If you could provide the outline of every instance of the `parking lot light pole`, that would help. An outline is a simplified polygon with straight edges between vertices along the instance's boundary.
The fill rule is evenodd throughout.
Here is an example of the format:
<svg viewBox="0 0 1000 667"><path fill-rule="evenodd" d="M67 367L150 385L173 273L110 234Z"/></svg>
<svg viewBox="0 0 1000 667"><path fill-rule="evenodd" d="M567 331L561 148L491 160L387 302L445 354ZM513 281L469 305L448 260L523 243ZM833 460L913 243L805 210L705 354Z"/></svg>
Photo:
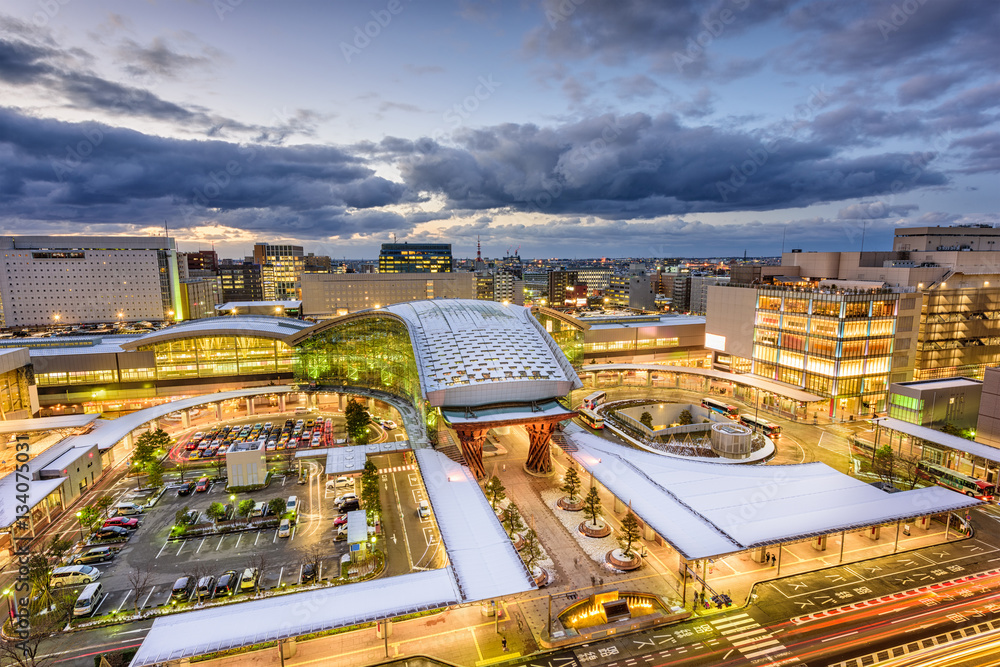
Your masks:
<svg viewBox="0 0 1000 667"><path fill-rule="evenodd" d="M80 541L82 542L84 538L82 528L82 513L83 512L79 511L75 514L78 520L78 525L80 533Z"/></svg>

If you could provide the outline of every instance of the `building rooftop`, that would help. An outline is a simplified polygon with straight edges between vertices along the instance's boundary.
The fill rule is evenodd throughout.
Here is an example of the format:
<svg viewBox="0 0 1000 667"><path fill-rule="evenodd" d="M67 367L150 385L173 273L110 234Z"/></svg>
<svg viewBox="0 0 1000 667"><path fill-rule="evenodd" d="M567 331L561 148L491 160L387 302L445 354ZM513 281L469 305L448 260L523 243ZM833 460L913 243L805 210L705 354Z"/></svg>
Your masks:
<svg viewBox="0 0 1000 667"><path fill-rule="evenodd" d="M211 335L261 337L282 339L309 327L313 323L291 318L252 315L236 315L221 317L211 317L180 323L151 333L128 339L121 344L124 349L131 350L157 343L186 338Z"/></svg>
<svg viewBox="0 0 1000 667"><path fill-rule="evenodd" d="M892 383L901 386L910 387L931 391L983 385L982 381L961 377L955 377L946 379Z"/></svg>
<svg viewBox="0 0 1000 667"><path fill-rule="evenodd" d="M279 300L275 301L236 301L228 302L215 306L215 310L224 310L229 311L235 308L260 308L264 307L292 309L300 308L302 304L302 300Z"/></svg>

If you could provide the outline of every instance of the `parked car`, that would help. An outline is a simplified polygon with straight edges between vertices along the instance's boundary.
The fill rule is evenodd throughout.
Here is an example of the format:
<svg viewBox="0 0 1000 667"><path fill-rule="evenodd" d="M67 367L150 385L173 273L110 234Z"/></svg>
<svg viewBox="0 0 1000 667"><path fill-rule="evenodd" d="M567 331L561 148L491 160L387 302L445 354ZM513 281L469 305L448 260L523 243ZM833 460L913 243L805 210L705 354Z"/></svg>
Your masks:
<svg viewBox="0 0 1000 667"><path fill-rule="evenodd" d="M282 519L279 525L277 536L282 538L286 538L290 537L291 531L291 524L290 520L286 518L287 519Z"/></svg>
<svg viewBox="0 0 1000 667"><path fill-rule="evenodd" d="M315 565L312 563L307 563L302 567L301 578L301 583L304 584L315 582L317 573Z"/></svg>
<svg viewBox="0 0 1000 667"><path fill-rule="evenodd" d="M130 533L127 529L117 526L105 526L94 533L95 538L101 540L123 540L127 539Z"/></svg>
<svg viewBox="0 0 1000 667"><path fill-rule="evenodd" d="M173 585L170 598L170 602L185 602L189 600L195 589L196 583L195 578L189 575L185 575L177 579Z"/></svg>
<svg viewBox="0 0 1000 667"><path fill-rule="evenodd" d="M384 419L381 424L384 429L388 430L392 430L397 428L397 424L393 421L388 419Z"/></svg>
<svg viewBox="0 0 1000 667"><path fill-rule="evenodd" d="M58 567L52 570L50 580L52 588L59 588L63 586L73 586L91 583L100 577L101 573L97 568L89 565L73 565L71 566Z"/></svg>
<svg viewBox="0 0 1000 667"><path fill-rule="evenodd" d="M105 562L114 558L116 552L109 547L98 547L75 555L71 558L70 563L74 565Z"/></svg>
<svg viewBox="0 0 1000 667"><path fill-rule="evenodd" d="M336 527L343 525L347 523L347 519L346 515L340 515L335 517L333 521L333 526Z"/></svg>
<svg viewBox="0 0 1000 667"><path fill-rule="evenodd" d="M256 588L259 575L257 568L246 568L243 573L241 578L239 587L241 592L253 591Z"/></svg>
<svg viewBox="0 0 1000 667"><path fill-rule="evenodd" d="M115 526L131 530L136 530L139 526L139 519L122 517L115 517L110 519L104 520L103 527Z"/></svg>
<svg viewBox="0 0 1000 667"><path fill-rule="evenodd" d="M239 578L238 573L234 570L228 570L220 576L215 586L213 597L217 598L231 595L236 592Z"/></svg>
<svg viewBox="0 0 1000 667"><path fill-rule="evenodd" d="M418 507L418 515L421 519L425 519L430 517L430 509L429 504L427 500L420 500Z"/></svg>
<svg viewBox="0 0 1000 667"><path fill-rule="evenodd" d="M195 492L206 492L209 488L210 482L207 476L199 479L195 488Z"/></svg>
<svg viewBox="0 0 1000 667"><path fill-rule="evenodd" d="M335 505L340 506L347 502L351 500L357 500L357 494L353 492L350 492L342 494L335 499Z"/></svg>
<svg viewBox="0 0 1000 667"><path fill-rule="evenodd" d="M337 491L344 490L353 489L355 484L353 478L341 476L335 479L327 481L326 486L328 489L339 490Z"/></svg>
<svg viewBox="0 0 1000 667"><path fill-rule="evenodd" d="M348 527L346 523L334 529L336 530L332 539L336 542L340 541L344 541L347 539L348 531Z"/></svg>
<svg viewBox="0 0 1000 667"><path fill-rule="evenodd" d="M342 505L339 506L338 511L342 514L360 509L359 499L355 498L350 500L345 501Z"/></svg>
<svg viewBox="0 0 1000 667"><path fill-rule="evenodd" d="M200 513L196 510L191 510L183 515L181 520L183 525L192 525L197 523Z"/></svg>
<svg viewBox="0 0 1000 667"><path fill-rule="evenodd" d="M194 490L195 486L194 482L189 481L181 484L177 489L177 496L184 496L189 495Z"/></svg>
<svg viewBox="0 0 1000 667"><path fill-rule="evenodd" d="M210 575L201 577L197 583L197 595L199 600L212 598L215 588L215 577Z"/></svg>

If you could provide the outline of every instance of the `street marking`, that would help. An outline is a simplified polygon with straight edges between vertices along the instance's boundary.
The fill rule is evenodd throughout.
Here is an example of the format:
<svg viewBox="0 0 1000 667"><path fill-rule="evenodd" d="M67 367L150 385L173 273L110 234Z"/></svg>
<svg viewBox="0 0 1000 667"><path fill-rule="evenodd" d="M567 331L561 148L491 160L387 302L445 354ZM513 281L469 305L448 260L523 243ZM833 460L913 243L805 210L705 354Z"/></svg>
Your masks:
<svg viewBox="0 0 1000 667"><path fill-rule="evenodd" d="M176 555L178 555L179 556L185 544L185 541L182 540L180 546Z"/></svg>
<svg viewBox="0 0 1000 667"><path fill-rule="evenodd" d="M164 544L160 551L155 558L158 558L162 552L166 547L169 544L169 540L166 540Z"/></svg>
<svg viewBox="0 0 1000 667"><path fill-rule="evenodd" d="M854 631L820 640L822 642L827 642L843 638L849 636L853 635L858 634L858 631Z"/></svg>
<svg viewBox="0 0 1000 667"><path fill-rule="evenodd" d="M119 613L125 604L131 596L133 592L132 590L126 592L126 594L116 610L115 613Z"/></svg>
<svg viewBox="0 0 1000 667"><path fill-rule="evenodd" d="M153 586L141 605L141 609L146 607L149 600L152 596L156 589L156 586Z"/></svg>
<svg viewBox="0 0 1000 667"><path fill-rule="evenodd" d="M304 563L300 565L299 574L297 583L301 584L302 582L302 572L304 567Z"/></svg>
<svg viewBox="0 0 1000 667"><path fill-rule="evenodd" d="M204 544L207 539L208 538L203 538L197 550L196 549L196 553L199 553Z"/></svg>
<svg viewBox="0 0 1000 667"><path fill-rule="evenodd" d="M223 535L220 539L219 545L216 547L216 551L218 551L221 547L223 542L225 538L225 535Z"/></svg>
<svg viewBox="0 0 1000 667"><path fill-rule="evenodd" d="M281 579L282 581L283 571L284 567L282 566L279 570L279 575L276 587L279 588L281 587Z"/></svg>

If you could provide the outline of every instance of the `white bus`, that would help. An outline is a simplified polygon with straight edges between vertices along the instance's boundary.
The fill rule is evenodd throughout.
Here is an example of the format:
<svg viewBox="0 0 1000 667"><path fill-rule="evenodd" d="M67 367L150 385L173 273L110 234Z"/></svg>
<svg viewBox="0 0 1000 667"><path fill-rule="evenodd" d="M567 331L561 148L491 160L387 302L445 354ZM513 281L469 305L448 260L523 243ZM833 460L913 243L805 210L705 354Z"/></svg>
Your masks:
<svg viewBox="0 0 1000 667"><path fill-rule="evenodd" d="M756 430L760 430L767 436L772 438L780 436L781 426L761 418L746 414L741 414L739 417L740 422Z"/></svg>
<svg viewBox="0 0 1000 667"><path fill-rule="evenodd" d="M708 397L704 397L702 401L701 406L735 420L738 416L738 408L728 404L720 400Z"/></svg>
<svg viewBox="0 0 1000 667"><path fill-rule="evenodd" d="M604 419L595 412L586 408L580 408L578 411L580 419L592 429L604 429Z"/></svg>
<svg viewBox="0 0 1000 667"><path fill-rule="evenodd" d="M582 407L588 410L594 410L598 406L604 403L607 397L606 392L602 391L597 391L584 398L582 403Z"/></svg>

